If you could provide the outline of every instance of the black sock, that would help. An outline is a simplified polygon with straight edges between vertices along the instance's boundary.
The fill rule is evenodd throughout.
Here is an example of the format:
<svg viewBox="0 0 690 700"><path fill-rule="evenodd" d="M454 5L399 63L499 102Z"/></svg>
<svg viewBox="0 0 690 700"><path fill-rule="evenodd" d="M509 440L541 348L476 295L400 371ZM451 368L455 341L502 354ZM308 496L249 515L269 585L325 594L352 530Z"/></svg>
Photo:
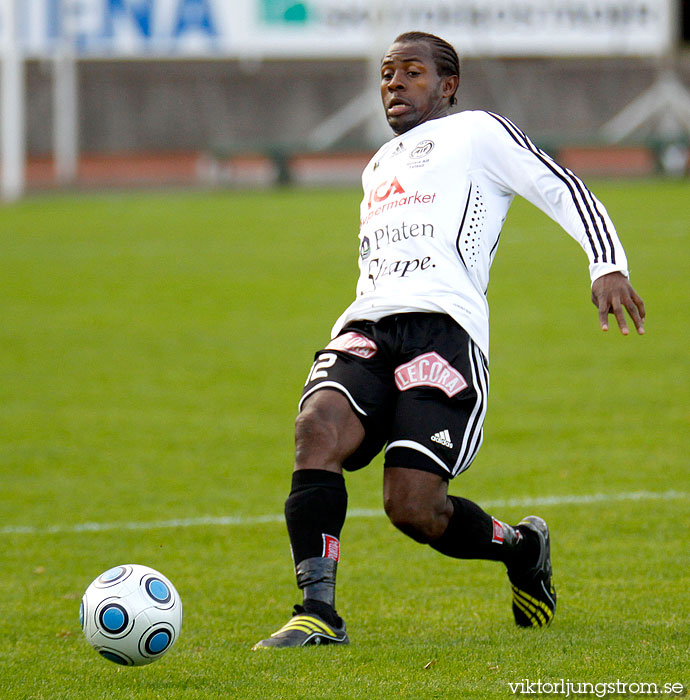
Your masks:
<svg viewBox="0 0 690 700"><path fill-rule="evenodd" d="M329 606L335 615L335 575L340 552L340 535L347 511L347 494L343 475L324 470L298 470L293 473L291 491L285 505L285 516L296 570L298 586L304 591L305 609L320 615L333 624L338 624L338 620L324 613L323 604ZM318 609L310 610L311 601L319 601Z"/></svg>
<svg viewBox="0 0 690 700"><path fill-rule="evenodd" d="M285 505L285 515L295 565L306 559L317 557L326 557L338 560L337 548L347 509L347 493L343 476L328 470L296 470L292 477L292 488ZM331 542L328 537L333 538L336 542Z"/></svg>
<svg viewBox="0 0 690 700"><path fill-rule="evenodd" d="M429 546L448 556L465 559L480 559L504 562L508 567L517 559L522 559L528 554L524 549L532 545L531 538L526 538L523 533L484 512L476 503L460 497L449 496L454 508L454 512L446 530L442 536Z"/></svg>

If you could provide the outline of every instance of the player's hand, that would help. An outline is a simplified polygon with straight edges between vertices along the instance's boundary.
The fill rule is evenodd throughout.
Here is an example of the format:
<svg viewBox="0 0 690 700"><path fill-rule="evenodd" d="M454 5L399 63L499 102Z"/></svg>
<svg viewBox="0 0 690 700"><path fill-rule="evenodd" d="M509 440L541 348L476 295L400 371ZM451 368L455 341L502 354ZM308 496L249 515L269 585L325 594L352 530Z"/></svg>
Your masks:
<svg viewBox="0 0 690 700"><path fill-rule="evenodd" d="M629 331L625 316L624 309L626 309L636 328L638 334L644 334L645 310L643 301L635 291L626 276L619 272L612 272L596 279L592 286L592 301L598 309L600 326L603 331L608 331L609 327L608 316L614 314L622 334L628 335Z"/></svg>

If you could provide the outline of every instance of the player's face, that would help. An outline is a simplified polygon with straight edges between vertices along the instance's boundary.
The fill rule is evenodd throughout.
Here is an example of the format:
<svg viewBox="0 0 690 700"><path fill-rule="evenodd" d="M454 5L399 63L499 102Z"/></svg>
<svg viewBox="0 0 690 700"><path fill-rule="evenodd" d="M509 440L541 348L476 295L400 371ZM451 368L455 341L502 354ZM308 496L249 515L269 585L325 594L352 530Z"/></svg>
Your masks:
<svg viewBox="0 0 690 700"><path fill-rule="evenodd" d="M443 116L448 112L450 105L449 99L457 87L457 76L438 76L431 48L427 42L393 43L383 58L381 68L381 94L388 123L396 134L401 134L428 120Z"/></svg>

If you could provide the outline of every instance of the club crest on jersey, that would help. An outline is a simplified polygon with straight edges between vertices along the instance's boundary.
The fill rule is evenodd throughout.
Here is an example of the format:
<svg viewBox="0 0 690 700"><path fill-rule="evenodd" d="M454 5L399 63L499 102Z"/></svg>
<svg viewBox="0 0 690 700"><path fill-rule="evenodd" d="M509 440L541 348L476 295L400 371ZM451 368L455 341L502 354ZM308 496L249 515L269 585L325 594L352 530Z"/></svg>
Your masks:
<svg viewBox="0 0 690 700"><path fill-rule="evenodd" d="M435 145L433 141L429 140L424 140L417 144L417 145L410 153L410 159L419 159L423 158L429 154L433 149Z"/></svg>
<svg viewBox="0 0 690 700"><path fill-rule="evenodd" d="M435 352L429 352L416 357L411 361L396 368L394 373L396 386L401 392L416 387L424 386L437 388L444 392L448 397L453 397L469 386L461 373L454 368L443 358Z"/></svg>
<svg viewBox="0 0 690 700"><path fill-rule="evenodd" d="M353 332L348 332L338 336L327 345L325 349L330 350L338 350L366 359L373 357L376 353L378 348L374 341L360 334Z"/></svg>

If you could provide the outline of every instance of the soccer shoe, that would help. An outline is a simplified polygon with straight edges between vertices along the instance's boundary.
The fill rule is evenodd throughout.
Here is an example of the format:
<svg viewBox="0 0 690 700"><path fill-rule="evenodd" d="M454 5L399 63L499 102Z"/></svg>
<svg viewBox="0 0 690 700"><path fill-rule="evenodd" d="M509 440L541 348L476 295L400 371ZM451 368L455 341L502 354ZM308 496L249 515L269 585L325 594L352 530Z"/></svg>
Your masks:
<svg viewBox="0 0 690 700"><path fill-rule="evenodd" d="M348 644L349 640L346 631L344 622L341 618L341 624L338 628L329 624L316 614L306 613L303 607L299 605L295 605L293 617L281 628L267 639L261 640L253 646L252 651L261 648L277 648L300 647L311 645L340 644Z"/></svg>
<svg viewBox="0 0 690 700"><path fill-rule="evenodd" d="M552 570L550 554L550 540L548 528L544 520L537 516L527 516L515 527L530 531L536 535L540 544L539 556L535 565L529 568L515 565L507 570L512 587L512 608L516 624L522 627L544 627L550 624L555 613L557 596L552 581Z"/></svg>

